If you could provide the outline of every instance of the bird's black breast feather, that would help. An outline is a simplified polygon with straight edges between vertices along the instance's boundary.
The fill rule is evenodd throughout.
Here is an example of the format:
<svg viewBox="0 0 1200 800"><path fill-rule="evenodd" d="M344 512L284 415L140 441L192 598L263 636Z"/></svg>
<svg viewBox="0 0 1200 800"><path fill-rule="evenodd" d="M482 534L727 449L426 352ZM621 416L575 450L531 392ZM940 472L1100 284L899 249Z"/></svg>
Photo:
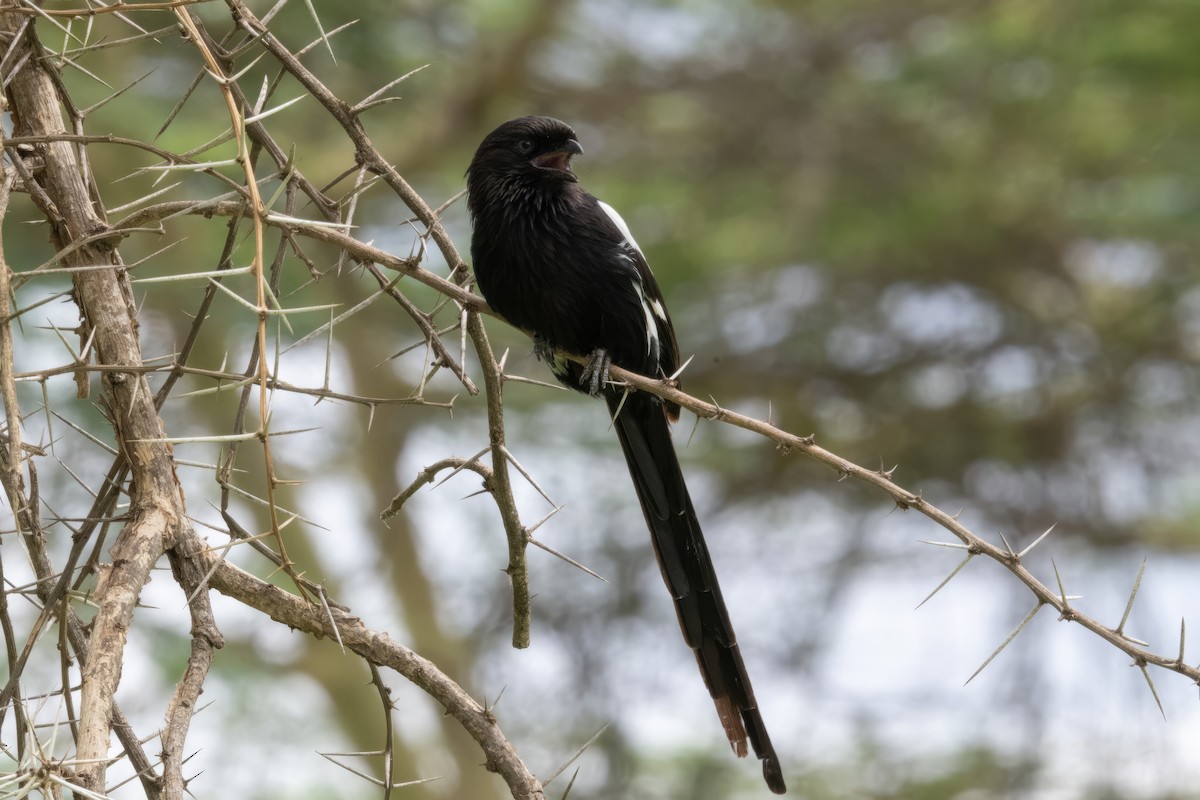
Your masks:
<svg viewBox="0 0 1200 800"><path fill-rule="evenodd" d="M562 199L537 203L519 193L505 210L476 214L472 251L473 262L488 264L487 270L476 270L480 289L494 309L514 324L536 333L553 348L582 356L603 348L617 365L652 377L675 372L679 356L669 324L658 335L663 344L656 360L646 352L646 316L634 284L640 282L647 297L661 302L661 293L640 252L627 248L619 231L591 195L572 185ZM515 212L522 206L533 212L529 217Z"/></svg>

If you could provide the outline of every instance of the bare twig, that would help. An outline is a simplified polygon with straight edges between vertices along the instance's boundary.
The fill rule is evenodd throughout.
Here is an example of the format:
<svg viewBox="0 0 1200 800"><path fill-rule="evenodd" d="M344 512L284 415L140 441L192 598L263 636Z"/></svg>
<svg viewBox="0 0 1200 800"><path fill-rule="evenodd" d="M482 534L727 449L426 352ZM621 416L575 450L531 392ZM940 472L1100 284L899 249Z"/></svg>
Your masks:
<svg viewBox="0 0 1200 800"><path fill-rule="evenodd" d="M513 797L519 800L544 800L542 783L527 768L510 742L505 738L492 713L441 672L433 663L391 639L387 634L367 628L358 617L334 607L333 616L341 640L347 648L373 663L392 668L437 700L480 746L486 757L486 768L499 774L505 781ZM211 585L219 591L293 628L318 636L333 635L329 621L323 610L257 578L223 561L212 575Z"/></svg>

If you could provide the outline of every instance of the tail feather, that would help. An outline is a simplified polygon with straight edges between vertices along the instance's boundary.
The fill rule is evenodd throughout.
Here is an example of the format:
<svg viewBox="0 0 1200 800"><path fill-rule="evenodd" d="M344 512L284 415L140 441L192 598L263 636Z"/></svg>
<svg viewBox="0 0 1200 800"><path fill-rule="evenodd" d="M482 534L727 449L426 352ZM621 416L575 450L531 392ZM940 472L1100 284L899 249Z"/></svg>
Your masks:
<svg viewBox="0 0 1200 800"><path fill-rule="evenodd" d="M670 434L669 423L658 400L643 394L608 394L606 398L650 533L663 578L671 593L685 641L691 647L731 745L738 757L747 755L747 741L763 764L764 777L771 791L781 794L785 791L780 765L762 720L711 561L683 476Z"/></svg>

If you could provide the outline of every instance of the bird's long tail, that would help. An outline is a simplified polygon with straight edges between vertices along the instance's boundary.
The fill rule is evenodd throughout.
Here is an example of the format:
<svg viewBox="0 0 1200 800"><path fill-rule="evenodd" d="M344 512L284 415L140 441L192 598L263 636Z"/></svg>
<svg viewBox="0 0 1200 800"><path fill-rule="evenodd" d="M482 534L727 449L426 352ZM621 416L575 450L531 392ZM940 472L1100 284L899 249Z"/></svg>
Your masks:
<svg viewBox="0 0 1200 800"><path fill-rule="evenodd" d="M626 394L606 393L608 405L648 526L664 580L672 594L685 641L692 648L728 738L738 757L747 755L747 739L763 765L763 773L770 790L781 795L785 790L781 768L756 703L754 694L719 587L715 572L683 476L670 434L669 425L658 399L639 393Z"/></svg>

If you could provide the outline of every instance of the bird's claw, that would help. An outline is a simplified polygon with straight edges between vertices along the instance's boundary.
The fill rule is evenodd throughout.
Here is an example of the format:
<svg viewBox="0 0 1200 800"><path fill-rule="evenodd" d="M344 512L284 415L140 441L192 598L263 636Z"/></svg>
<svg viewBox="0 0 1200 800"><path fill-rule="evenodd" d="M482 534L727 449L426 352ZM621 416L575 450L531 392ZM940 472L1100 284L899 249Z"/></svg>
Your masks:
<svg viewBox="0 0 1200 800"><path fill-rule="evenodd" d="M547 340L536 334L533 339L533 351L537 359L546 363L552 364L554 360L554 349Z"/></svg>
<svg viewBox="0 0 1200 800"><path fill-rule="evenodd" d="M600 393L601 389L608 383L611 363L611 358L604 349L598 348L591 353L579 379L579 385L587 387L589 395L595 396Z"/></svg>

